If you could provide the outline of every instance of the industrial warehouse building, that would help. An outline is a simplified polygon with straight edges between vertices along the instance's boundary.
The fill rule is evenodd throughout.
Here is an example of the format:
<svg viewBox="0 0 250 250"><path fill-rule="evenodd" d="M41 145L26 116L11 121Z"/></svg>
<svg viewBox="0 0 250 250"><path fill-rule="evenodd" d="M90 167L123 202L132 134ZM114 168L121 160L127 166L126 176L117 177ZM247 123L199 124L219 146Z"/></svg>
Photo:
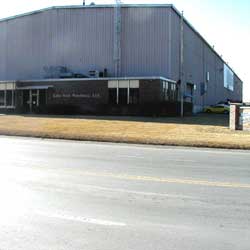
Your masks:
<svg viewBox="0 0 250 250"><path fill-rule="evenodd" d="M99 114L154 115L174 115L180 113L180 100L184 97L184 112L199 112L206 106L228 101L242 102L242 81L204 39L176 9L173 5L122 5L118 7L111 5L91 5L82 6L53 7L33 12L0 20L0 111L17 112L64 113Z"/></svg>

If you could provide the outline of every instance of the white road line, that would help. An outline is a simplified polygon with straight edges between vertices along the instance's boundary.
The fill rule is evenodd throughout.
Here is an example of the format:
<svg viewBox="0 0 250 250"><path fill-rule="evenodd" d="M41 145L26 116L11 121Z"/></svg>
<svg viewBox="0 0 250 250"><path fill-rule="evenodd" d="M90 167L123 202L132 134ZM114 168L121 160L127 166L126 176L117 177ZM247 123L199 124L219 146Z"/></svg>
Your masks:
<svg viewBox="0 0 250 250"><path fill-rule="evenodd" d="M78 216L74 216L68 215L61 213L51 213L40 212L36 212L36 214L47 217L52 218L60 219L65 220L74 221L83 223L100 225L107 226L118 226L122 227L126 226L126 223L120 222L109 221L105 220L90 218Z"/></svg>
<svg viewBox="0 0 250 250"><path fill-rule="evenodd" d="M130 155L117 155L117 157L122 158L134 158L141 159L145 159L145 157L144 156Z"/></svg>

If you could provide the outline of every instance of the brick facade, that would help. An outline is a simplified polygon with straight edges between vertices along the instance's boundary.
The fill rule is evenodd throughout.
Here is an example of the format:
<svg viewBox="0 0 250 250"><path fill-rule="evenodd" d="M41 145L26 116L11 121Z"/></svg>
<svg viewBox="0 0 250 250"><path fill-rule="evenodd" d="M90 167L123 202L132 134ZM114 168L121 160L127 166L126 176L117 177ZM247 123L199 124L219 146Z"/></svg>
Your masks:
<svg viewBox="0 0 250 250"><path fill-rule="evenodd" d="M250 107L241 107L240 110L240 120L242 124L242 129L245 130L250 131Z"/></svg>
<svg viewBox="0 0 250 250"><path fill-rule="evenodd" d="M16 82L15 95L15 112L20 113L32 112L35 113L64 114L82 114L105 115L132 115L155 116L175 116L180 114L180 104L177 99L171 99L171 101L166 101L163 97L165 92L163 92L163 82L166 82L166 79L162 80L161 78L140 78L139 81L138 99L139 103L117 103L111 102L110 95L113 87L109 88L109 81L130 81L126 78L120 79L91 78L93 79L59 79L27 81L20 81ZM185 103L185 113L192 113L192 103ZM175 84L173 81L171 84Z"/></svg>

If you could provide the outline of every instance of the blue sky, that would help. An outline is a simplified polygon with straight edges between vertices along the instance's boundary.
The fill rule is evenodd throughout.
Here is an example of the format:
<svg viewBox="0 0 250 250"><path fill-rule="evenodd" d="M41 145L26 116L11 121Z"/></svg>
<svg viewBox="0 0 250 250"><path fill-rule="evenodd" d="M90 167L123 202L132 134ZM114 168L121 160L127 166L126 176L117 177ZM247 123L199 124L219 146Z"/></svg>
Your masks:
<svg viewBox="0 0 250 250"><path fill-rule="evenodd" d="M201 0L173 0L169 1L163 0L123 0L123 3L170 3L175 5L179 10L183 10L185 16L191 23L203 36L210 44L215 46L216 51L221 55L223 55L224 60L232 67L244 82L244 101L250 101L250 62L248 61L250 57L250 20L249 16L250 10L250 0ZM57 5L69 5L82 4L82 0L9 0L1 3L0 18L6 17L17 14L50 6ZM111 0L86 0L87 5L88 4L93 1L97 4L110 3L115 2Z"/></svg>

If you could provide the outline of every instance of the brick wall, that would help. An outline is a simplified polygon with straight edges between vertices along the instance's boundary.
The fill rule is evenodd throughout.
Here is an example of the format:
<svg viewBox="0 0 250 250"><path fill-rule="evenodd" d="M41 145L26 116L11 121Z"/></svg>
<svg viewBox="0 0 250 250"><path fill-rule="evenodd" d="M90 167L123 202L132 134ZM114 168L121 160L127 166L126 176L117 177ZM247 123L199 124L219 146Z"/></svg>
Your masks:
<svg viewBox="0 0 250 250"><path fill-rule="evenodd" d="M238 104L231 104L230 107L230 129L233 130L249 130L250 132L250 105Z"/></svg>
<svg viewBox="0 0 250 250"><path fill-rule="evenodd" d="M154 103L158 103L160 102L162 98L161 89L161 80L140 80L140 104Z"/></svg>
<svg viewBox="0 0 250 250"><path fill-rule="evenodd" d="M250 131L250 107L241 107L240 110L240 119L242 124L242 128L243 130L247 130Z"/></svg>
<svg viewBox="0 0 250 250"><path fill-rule="evenodd" d="M235 130L239 129L240 124L239 123L239 105L235 104L231 104L230 107L230 128L231 130Z"/></svg>
<svg viewBox="0 0 250 250"><path fill-rule="evenodd" d="M175 116L180 114L180 104L176 101L168 102L163 100L162 87L161 80L157 79L149 80L140 80L139 97L139 104L133 105L116 105L109 104L109 97L108 80L86 80L72 81L71 79L62 81L55 80L28 82L19 82L17 87L42 86L53 86L53 88L46 89L46 105L40 105L34 112L42 113L61 114L87 114L106 115L104 114L113 115L133 115L156 116ZM22 102L22 90L17 90L17 106L21 109L17 112L25 112L30 110L28 106L26 111ZM192 103L185 103L185 113L192 113Z"/></svg>

